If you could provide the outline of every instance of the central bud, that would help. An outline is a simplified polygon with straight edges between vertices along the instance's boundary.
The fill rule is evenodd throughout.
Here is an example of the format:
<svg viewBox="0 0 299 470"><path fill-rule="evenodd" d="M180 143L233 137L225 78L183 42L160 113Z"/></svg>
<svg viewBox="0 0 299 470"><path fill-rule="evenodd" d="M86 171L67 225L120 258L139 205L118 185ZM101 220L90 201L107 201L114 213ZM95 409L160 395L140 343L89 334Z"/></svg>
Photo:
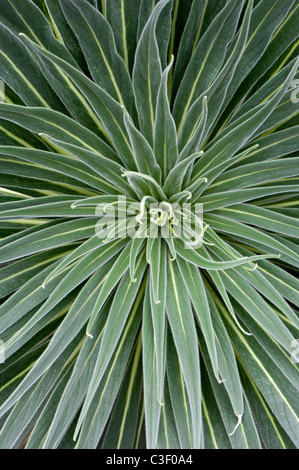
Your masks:
<svg viewBox="0 0 299 470"><path fill-rule="evenodd" d="M151 207L149 211L150 217L151 222L152 222L158 226L163 227L169 222L172 226L174 219L174 211L172 206L169 202L163 201L156 207Z"/></svg>

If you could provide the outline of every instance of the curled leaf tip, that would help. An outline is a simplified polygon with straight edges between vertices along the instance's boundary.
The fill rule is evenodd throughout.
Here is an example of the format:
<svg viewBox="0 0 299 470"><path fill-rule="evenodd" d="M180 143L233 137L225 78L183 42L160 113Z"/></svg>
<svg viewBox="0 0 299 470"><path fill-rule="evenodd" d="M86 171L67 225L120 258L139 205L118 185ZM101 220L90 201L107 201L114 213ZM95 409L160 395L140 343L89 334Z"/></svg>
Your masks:
<svg viewBox="0 0 299 470"><path fill-rule="evenodd" d="M221 384L225 382L226 380L227 379L222 379L217 382L220 384Z"/></svg>
<svg viewBox="0 0 299 470"><path fill-rule="evenodd" d="M242 419L242 416L244 415L237 415L238 419L238 421L236 425L231 433L229 433L229 436L232 436L235 432L241 423Z"/></svg>
<svg viewBox="0 0 299 470"><path fill-rule="evenodd" d="M255 266L250 270L252 271L256 270L258 268L258 264L256 262Z"/></svg>

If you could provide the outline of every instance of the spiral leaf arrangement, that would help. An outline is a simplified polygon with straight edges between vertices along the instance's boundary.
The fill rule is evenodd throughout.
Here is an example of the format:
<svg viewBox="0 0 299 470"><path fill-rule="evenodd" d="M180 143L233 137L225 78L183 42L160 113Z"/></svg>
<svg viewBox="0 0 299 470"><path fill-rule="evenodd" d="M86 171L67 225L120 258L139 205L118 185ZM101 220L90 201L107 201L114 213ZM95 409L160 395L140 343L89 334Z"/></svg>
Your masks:
<svg viewBox="0 0 299 470"><path fill-rule="evenodd" d="M295 275L299 260L296 238L299 226L295 204L298 191L298 101L295 88L298 75L298 45L292 31L298 27L298 6L294 0L216 0L1 0L0 37L0 76L5 86L0 108L0 265L0 336L3 361L0 365L0 447L40 448L298 448L298 373L295 350L298 336L298 282Z"/></svg>

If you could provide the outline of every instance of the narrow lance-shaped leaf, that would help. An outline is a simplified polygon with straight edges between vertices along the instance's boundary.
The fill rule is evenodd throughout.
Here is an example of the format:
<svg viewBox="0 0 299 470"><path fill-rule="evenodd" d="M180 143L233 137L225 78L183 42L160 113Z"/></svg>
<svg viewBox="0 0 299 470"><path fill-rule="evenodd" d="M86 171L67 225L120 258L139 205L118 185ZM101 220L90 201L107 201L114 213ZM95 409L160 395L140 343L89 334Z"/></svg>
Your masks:
<svg viewBox="0 0 299 470"><path fill-rule="evenodd" d="M1 59L0 64L0 71L2 79L9 86L13 89L28 106L40 106L48 108L52 106L59 111L63 111L64 107L58 100L54 100L51 96L51 89L29 52L18 38L5 26L1 23L0 34L0 41L1 45L0 54Z"/></svg>
<svg viewBox="0 0 299 470"><path fill-rule="evenodd" d="M270 114L280 101L288 88L298 68L298 62L297 60L286 80L268 102L263 105L253 109L247 113L234 123L234 128L231 130L229 125L219 136L218 141L206 152L204 157L195 165L193 173L193 179L197 178L200 174L206 173L208 168L212 165L219 164L228 159L245 143L253 133Z"/></svg>
<svg viewBox="0 0 299 470"><path fill-rule="evenodd" d="M116 347L121 335L135 298L138 293L143 278L145 267L143 262L145 254L141 254L136 269L136 276L137 280L135 283L131 281L129 273L126 273L119 285L110 310L106 324L97 361L93 375L81 413L76 427L75 436L76 437L88 410L90 403L94 397L98 385L102 379L112 355ZM111 276L111 271L106 279L106 286ZM90 322L89 331L94 322ZM100 294L105 291L105 284ZM114 284L110 284L111 289ZM97 306L100 304L97 300Z"/></svg>
<svg viewBox="0 0 299 470"><path fill-rule="evenodd" d="M168 327L167 338L166 374L166 375L172 409L175 423L175 426L179 441L179 448L186 449L192 449L192 416L189 399L183 375L183 371L175 345L169 329ZM164 412L164 405L162 409Z"/></svg>
<svg viewBox="0 0 299 470"><path fill-rule="evenodd" d="M135 61L133 69L133 84L135 93L139 119L141 130L151 146L153 146L155 121L155 112L158 92L162 76L162 69L157 41L155 32L158 19L162 11L170 1L168 0L161 0L156 6L145 27L139 40L136 50Z"/></svg>
<svg viewBox="0 0 299 470"><path fill-rule="evenodd" d="M135 109L133 91L131 82L128 71L125 64L116 51L113 32L107 20L91 5L88 2L75 0L71 2L61 0L62 9L69 23L76 35L84 53L85 57L94 80L98 84L116 100L127 108L131 115L134 115ZM97 62L93 59L97 56Z"/></svg>
<svg viewBox="0 0 299 470"><path fill-rule="evenodd" d="M127 194L132 197L134 196L134 193L128 185L124 181L122 177L122 167L117 163L109 159L82 148L76 145L71 144L46 136L49 141L54 143L58 147L67 150L71 154L93 169L98 174L105 179L105 185L113 183L113 185L118 189L119 193L123 191L126 195Z"/></svg>
<svg viewBox="0 0 299 470"><path fill-rule="evenodd" d="M150 290L151 310L154 339L154 343L156 366L156 371L157 377L156 381L157 385L157 399L160 404L163 402L164 384L165 360L166 330L166 301L167 279L167 250L165 244L162 239L159 261L159 265L156 264L157 256L151 256L152 263L151 264ZM159 274L155 273L155 269L159 268ZM156 288L155 285L158 280L159 284ZM157 293L153 293L156 289ZM156 275L156 282L154 278Z"/></svg>
<svg viewBox="0 0 299 470"><path fill-rule="evenodd" d="M82 73L59 57L31 42L28 38L24 37L27 44L32 48L37 50L41 55L54 64L56 68L64 71L77 87L78 86L100 119L114 145L117 150L119 157L130 167L134 163L134 159L132 155L132 150L128 141L127 134L121 119L122 113L122 106L118 103L99 86L89 79Z"/></svg>
<svg viewBox="0 0 299 470"><path fill-rule="evenodd" d="M235 71L237 65L242 55L245 45L247 39L251 16L253 1L249 0L248 4L238 36L235 46L221 70L215 79L211 84L192 105L186 116L182 129L180 140L183 144L193 139L196 132L196 126L199 126L199 120L204 118L200 113L201 100L206 96L209 109L209 113L206 120L205 127L202 134L202 138L206 138L208 136L208 132L215 122L222 108L222 104L225 98L227 90Z"/></svg>
<svg viewBox="0 0 299 470"><path fill-rule="evenodd" d="M184 160L177 163L168 175L164 184L163 189L166 194L170 194L170 191L173 191L174 194L180 192L182 188L182 183L188 169L189 165L193 164L197 158L203 155L203 151L197 152L191 155Z"/></svg>
<svg viewBox="0 0 299 470"><path fill-rule="evenodd" d="M271 408L274 415L278 418L281 425L292 439L296 446L298 446L298 409L297 400L293 401L293 395L297 396L297 392L284 375L277 367L254 338L250 337L245 339L228 317L225 318L230 331L234 331L234 344L247 370L254 380L262 394Z"/></svg>
<svg viewBox="0 0 299 470"><path fill-rule="evenodd" d="M137 39L137 32L140 4L136 4L135 0L116 0L116 2L106 2L106 17L112 28L115 42L118 52L123 59L129 71L132 70Z"/></svg>
<svg viewBox="0 0 299 470"><path fill-rule="evenodd" d="M177 262L181 272L186 288L187 289L199 323L205 339L213 368L214 373L218 381L220 381L219 375L217 354L215 340L214 330L211 316L204 285L200 273L196 267L179 258Z"/></svg>
<svg viewBox="0 0 299 470"><path fill-rule="evenodd" d="M179 161L183 161L189 154L198 151L202 143L202 139L205 130L208 113L208 99L205 95L202 100L202 109L198 123L192 135L188 140L184 138L185 127L183 128L183 132L179 142L179 146L180 152L179 157ZM187 119L186 122L187 124Z"/></svg>
<svg viewBox="0 0 299 470"><path fill-rule="evenodd" d="M44 166L56 172L62 173L64 176L68 176L84 183L100 191L102 191L106 187L106 191L108 191L107 184L94 170L78 161L63 155L58 156L52 152L29 148L23 149L19 147L9 146L0 146L0 154L15 156L24 160ZM110 190L113 191L113 187L109 185ZM102 184L104 188L102 189Z"/></svg>
<svg viewBox="0 0 299 470"><path fill-rule="evenodd" d="M100 310L108 296L117 283L128 269L128 264L130 253L130 244L127 244L126 246L117 260L114 264L105 281L96 301L93 308L89 322L87 328L87 334L89 334L92 327Z"/></svg>
<svg viewBox="0 0 299 470"><path fill-rule="evenodd" d="M163 73L158 93L155 116L154 139L154 147L156 159L162 171L163 181L165 181L169 172L176 164L178 157L178 148L176 128L170 109L168 98L167 80L168 80L170 70L173 65L173 56L170 63Z"/></svg>
<svg viewBox="0 0 299 470"><path fill-rule="evenodd" d="M281 255L258 255L246 257L241 258L228 261L216 261L207 259L201 255L195 250L189 246L187 250L184 244L181 239L175 239L175 245L178 255L195 265L204 269L217 269L215 270L224 269L228 269L245 264L256 261L260 259L275 258L279 258Z"/></svg>
<svg viewBox="0 0 299 470"><path fill-rule="evenodd" d="M219 310L222 311L222 307L219 299L212 295L212 299L208 290L207 295L213 321L216 342L219 370L223 383L218 385L220 387L224 386L226 389L228 394L235 414L238 418L238 422L239 424L244 411L244 404L242 388L235 356L231 341L221 318Z"/></svg>
<svg viewBox="0 0 299 470"><path fill-rule="evenodd" d="M139 171L143 173L147 174L151 176L159 182L161 181L161 170L156 161L156 159L152 149L147 141L143 135L136 129L130 116L124 108L124 120L125 124L130 140L134 154L136 165Z"/></svg>
<svg viewBox="0 0 299 470"><path fill-rule="evenodd" d="M159 399L158 383L157 358L157 347L155 344L153 324L152 316L151 312L152 308L150 300L150 285L148 282L143 307L143 327L142 331L143 349L144 386L144 398L145 416L146 430L147 448L156 448L160 421L160 416L162 403Z"/></svg>
<svg viewBox="0 0 299 470"><path fill-rule="evenodd" d="M83 424L82 430L76 443L76 448L96 448L99 440L106 426L107 422L120 388L122 384L122 380L127 369L131 351L134 347L138 330L140 326L141 316L141 302L144 292L144 288L142 287L131 309L130 316L124 330L120 341L116 348L112 357L107 371L104 375L97 389L94 399ZM119 437L122 441L122 435L123 425L119 429Z"/></svg>
<svg viewBox="0 0 299 470"><path fill-rule="evenodd" d="M13 104L3 103L0 102L0 117L13 122L35 133L41 134L42 133L49 135L54 138L76 145L86 148L89 150L97 152L102 155L115 161L120 161L111 147L92 132L68 116L51 109L36 108L26 107Z"/></svg>
<svg viewBox="0 0 299 470"><path fill-rule="evenodd" d="M209 86L214 79L222 64L224 59L227 45L232 38L236 27L241 10L242 4L232 0L227 3L227 4L216 17L206 32L200 40L191 58L180 85L174 105L174 115L178 130L179 137L180 136L183 124L188 111L194 102Z"/></svg>
<svg viewBox="0 0 299 470"><path fill-rule="evenodd" d="M168 272L169 280L167 288L167 314L172 333L182 369L190 404L192 419L192 448L200 448L201 443L202 423L200 399L201 392L200 389L200 375L199 360L197 340L193 316L187 292L182 280L177 266L173 263L168 255Z"/></svg>
<svg viewBox="0 0 299 470"><path fill-rule="evenodd" d="M234 78L230 84L226 98L225 104L228 103L236 89L242 82L248 73L261 57L266 48L273 33L282 23L293 3L294 4L293 0L283 0L282 2L267 0L258 3L253 10L248 39L247 41L245 50L238 65ZM234 41L233 41L229 48L234 47ZM279 10L277 8L279 2Z"/></svg>

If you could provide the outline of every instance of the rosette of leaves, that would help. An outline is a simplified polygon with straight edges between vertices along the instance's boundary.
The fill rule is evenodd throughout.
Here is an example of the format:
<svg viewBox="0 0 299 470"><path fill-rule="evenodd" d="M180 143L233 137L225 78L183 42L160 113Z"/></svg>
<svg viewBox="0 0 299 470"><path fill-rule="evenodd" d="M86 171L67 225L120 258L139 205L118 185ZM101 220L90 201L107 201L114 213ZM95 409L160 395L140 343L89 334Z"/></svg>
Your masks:
<svg viewBox="0 0 299 470"><path fill-rule="evenodd" d="M297 236L298 148L298 3L293 0L101 0L0 0L0 76L4 84L0 115L0 216L1 222L0 335L3 360L0 377L1 423L0 444L2 448L286 448L298 447L298 325ZM105 211L115 207L120 197L128 204L139 204L140 212L121 218L119 212L108 230L103 221ZM172 204L188 204L189 231L180 235L176 231L177 216ZM193 207L203 205L203 219L199 234L193 230L198 218ZM129 221L138 226L134 237L125 232ZM149 224L157 226L157 237L149 237ZM168 227L169 237L162 237L162 227Z"/></svg>

